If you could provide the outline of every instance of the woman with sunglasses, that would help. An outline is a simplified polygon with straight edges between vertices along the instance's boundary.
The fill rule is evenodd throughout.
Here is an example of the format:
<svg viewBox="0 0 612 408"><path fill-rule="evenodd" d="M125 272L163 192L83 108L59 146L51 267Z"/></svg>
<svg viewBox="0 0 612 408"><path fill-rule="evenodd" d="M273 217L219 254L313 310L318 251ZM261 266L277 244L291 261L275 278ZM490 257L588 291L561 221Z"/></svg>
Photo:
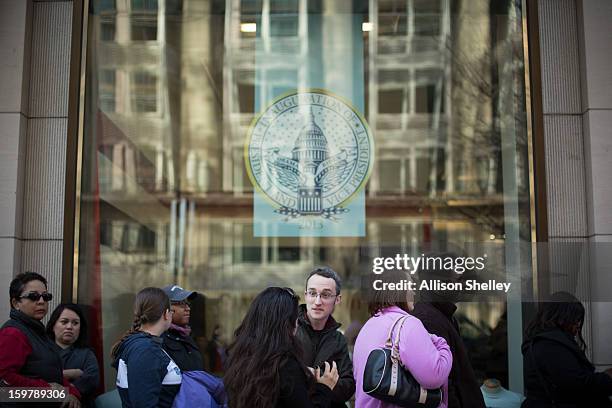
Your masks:
<svg viewBox="0 0 612 408"><path fill-rule="evenodd" d="M0 330L0 386L25 387L58 388L62 385L68 387L69 393L63 405L70 408L80 407L78 390L69 383L63 376L62 361L54 345L45 333L45 327L41 321L48 312L48 303L53 297L47 290L47 280L38 273L30 272L18 274L10 284L9 292L11 309L9 319Z"/></svg>
<svg viewBox="0 0 612 408"><path fill-rule="evenodd" d="M182 381L181 371L177 365L163 349L161 335L170 327L172 320L172 312L169 298L162 289L151 287L143 289L136 295L133 312L133 325L113 347L111 353L113 361L112 365L117 369L117 378L116 383L122 403L123 408L168 408L172 406L174 399L180 388Z"/></svg>
<svg viewBox="0 0 612 408"><path fill-rule="evenodd" d="M330 407L332 391L338 380L338 372L335 363L331 367L326 362L324 370L311 372L303 363L299 343L295 336L297 328L298 308L298 298L292 290L287 288L271 287L261 292L253 301L244 319L236 331L234 340L228 351L228 362L224 378L224 382L229 401L229 408L265 407L288 408Z"/></svg>

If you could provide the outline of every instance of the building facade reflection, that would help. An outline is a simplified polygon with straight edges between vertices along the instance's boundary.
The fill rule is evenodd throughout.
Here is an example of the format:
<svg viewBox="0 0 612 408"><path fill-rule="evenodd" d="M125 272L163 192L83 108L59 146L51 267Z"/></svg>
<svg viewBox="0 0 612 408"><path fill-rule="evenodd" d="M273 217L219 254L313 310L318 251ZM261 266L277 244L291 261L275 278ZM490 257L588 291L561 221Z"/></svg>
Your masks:
<svg viewBox="0 0 612 408"><path fill-rule="evenodd" d="M354 2L291 0L95 0L90 11L84 172L79 263L79 300L101 303L102 345L106 359L111 344L129 324L130 297L145 285L163 286L174 281L206 296L193 313L194 332L203 344L218 324L228 340L255 294L267 285L288 286L301 292L305 274L315 264L329 264L340 273L348 284L336 317L346 324L367 319L366 305L358 293L364 249L382 252L386 245L417 253L432 244L513 240L530 243L527 134L520 7L511 1L389 0ZM375 137L377 160L366 190L366 237L255 237L253 233L253 187L247 175L243 157L247 130L270 96L305 87L314 67L324 66L330 82L347 76L363 85L366 118ZM504 304L462 304L465 334L470 342L479 376L487 375L488 337L504 316ZM336 22L347 15L361 23L362 72L354 72L350 61L337 58L340 51L351 47L347 26ZM511 174L503 172L504 148L516 152ZM510 215L503 200L515 202L519 212ZM509 224L516 226L517 236L506 236ZM113 387L112 373L107 373L106 386ZM517 189L507 190L509 176ZM313 16L320 17L321 25L313 26Z"/></svg>

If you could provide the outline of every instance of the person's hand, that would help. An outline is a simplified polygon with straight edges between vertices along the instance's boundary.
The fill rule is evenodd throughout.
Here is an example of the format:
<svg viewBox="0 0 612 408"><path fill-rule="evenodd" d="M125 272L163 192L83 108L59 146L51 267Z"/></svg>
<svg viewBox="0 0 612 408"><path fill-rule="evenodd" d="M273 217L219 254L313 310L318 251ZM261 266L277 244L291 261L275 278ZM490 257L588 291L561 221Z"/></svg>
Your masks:
<svg viewBox="0 0 612 408"><path fill-rule="evenodd" d="M612 368L610 368L606 370L605 373L612 377Z"/></svg>
<svg viewBox="0 0 612 408"><path fill-rule="evenodd" d="M75 368L77 369L67 369L63 370L63 376L69 380L73 380L77 379L83 375L83 371L81 369Z"/></svg>
<svg viewBox="0 0 612 408"><path fill-rule="evenodd" d="M338 380L339 376L336 363L335 364L335 360L332 364L331 369L328 362L325 362L325 367L322 375L319 369L315 369L315 379L317 382L327 386L328 387L333 390Z"/></svg>
<svg viewBox="0 0 612 408"><path fill-rule="evenodd" d="M63 402L61 406L63 408L80 408L81 406L80 402L77 397L69 393L68 387L58 383L53 382L49 383L50 387L54 389L65 391L67 395Z"/></svg>
<svg viewBox="0 0 612 408"><path fill-rule="evenodd" d="M80 402L74 395L70 394L69 394L64 401L61 406L63 408L80 408L81 406Z"/></svg>

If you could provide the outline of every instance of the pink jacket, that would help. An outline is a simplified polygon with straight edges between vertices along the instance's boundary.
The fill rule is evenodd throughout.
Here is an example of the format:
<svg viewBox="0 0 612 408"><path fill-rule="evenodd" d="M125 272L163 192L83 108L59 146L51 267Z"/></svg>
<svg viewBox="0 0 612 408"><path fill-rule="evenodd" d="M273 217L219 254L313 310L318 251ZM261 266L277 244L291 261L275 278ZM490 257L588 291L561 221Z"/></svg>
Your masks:
<svg viewBox="0 0 612 408"><path fill-rule="evenodd" d="M449 347L444 339L427 332L420 320L410 315L398 307L393 306L370 318L362 328L356 340L353 357L353 373L356 381L355 408L392 408L396 406L373 398L363 392L363 374L369 353L374 349L384 346L389 329L398 316L409 315L404 324L400 336L400 358L403 364L412 374L417 381L425 388L431 389L443 387L443 400L440 407L447 408L447 398L448 378L452 365L452 355Z"/></svg>

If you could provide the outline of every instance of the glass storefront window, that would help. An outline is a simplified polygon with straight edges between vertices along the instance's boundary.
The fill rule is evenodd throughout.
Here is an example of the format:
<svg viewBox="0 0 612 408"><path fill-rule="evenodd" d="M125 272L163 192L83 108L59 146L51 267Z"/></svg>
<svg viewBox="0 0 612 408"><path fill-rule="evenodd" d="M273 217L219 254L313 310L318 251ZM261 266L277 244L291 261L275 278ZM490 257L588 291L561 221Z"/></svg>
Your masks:
<svg viewBox="0 0 612 408"><path fill-rule="evenodd" d="M254 296L267 285L288 286L303 293L305 275L315 265L326 264L338 271L345 281L342 300L334 316L346 326L367 320L367 301L360 296L360 269L366 249L380 254L389 245L417 255L432 245L492 242L531 243L529 169L525 92L523 13L520 2L477 0L457 2L449 0L310 1L304 0L137 0L125 1L91 0L88 19L87 78L78 263L78 302L94 306L100 331L95 349L105 357L105 388L114 388L114 372L109 367L109 347L131 324L131 300L140 288L177 283L201 294L192 311L193 334L204 349L216 327L224 342L228 342ZM363 233L285 234L266 228L260 234L256 194L244 154L254 124L278 97L315 89L347 102L370 129L373 142L371 174L357 195L364 207L339 221L363 223ZM522 328L521 308L495 302L460 304L459 317L478 377L495 376L519 391L520 367L508 366L521 341L505 327ZM333 115L320 107L310 111L323 133L334 131ZM505 263L507 269L530 277L530 258ZM298 112L289 137L297 138L308 115Z"/></svg>

